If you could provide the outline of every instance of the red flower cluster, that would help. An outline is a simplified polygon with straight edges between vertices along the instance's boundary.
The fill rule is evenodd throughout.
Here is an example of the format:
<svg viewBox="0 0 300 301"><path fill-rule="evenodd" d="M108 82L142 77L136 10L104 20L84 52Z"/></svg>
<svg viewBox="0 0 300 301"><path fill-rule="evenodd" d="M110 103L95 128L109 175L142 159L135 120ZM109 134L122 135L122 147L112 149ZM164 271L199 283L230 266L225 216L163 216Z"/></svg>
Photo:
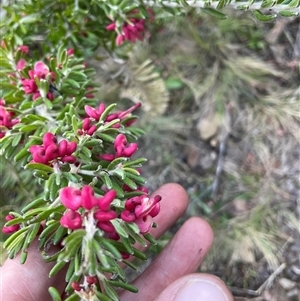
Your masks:
<svg viewBox="0 0 300 301"><path fill-rule="evenodd" d="M50 72L49 68L46 64L41 61L37 61L34 66L34 69L28 71L29 79L27 78L28 79L23 78L22 81L23 88L25 92L25 94L33 94L33 100L35 100L41 96L41 95L40 91L39 91L34 79L35 75L38 79L45 79L49 73L51 76L51 81L53 81L55 76L53 72ZM26 65L26 61L24 60L20 60L17 64L17 66L18 70L22 70ZM47 97L49 100L53 100L54 96L52 92L47 92Z"/></svg>
<svg viewBox="0 0 300 301"><path fill-rule="evenodd" d="M17 224L15 225L9 226L5 226L2 228L2 232L6 234L14 233L15 232L19 230L20 226L21 225ZM5 217L6 222L7 221L10 221L14 219L16 217L10 214Z"/></svg>
<svg viewBox="0 0 300 301"><path fill-rule="evenodd" d="M108 233L111 238L118 236L113 226L110 221L111 220L117 217L117 213L110 209L110 205L116 196L116 192L113 190L109 190L104 196L97 198L94 196L94 192L91 186L86 185L80 190L73 187L66 187L60 190L60 198L62 203L68 210L63 216L60 221L61 225L64 227L74 230L82 227L82 220L86 212L95 207L94 216L95 222L97 225L97 227ZM86 209L82 214L78 211L81 208Z"/></svg>
<svg viewBox="0 0 300 301"><path fill-rule="evenodd" d="M28 54L29 50L29 47L25 45L22 45L18 47L17 50L19 50L24 54Z"/></svg>
<svg viewBox="0 0 300 301"><path fill-rule="evenodd" d="M134 43L137 40L142 40L145 27L145 20L141 19L133 18L129 18L130 23L125 23L122 27L122 32L117 35L116 40L116 45L120 46L125 40L127 40ZM109 31L117 31L116 21L111 23L105 28Z"/></svg>
<svg viewBox="0 0 300 301"><path fill-rule="evenodd" d="M116 158L121 157L131 157L135 152L138 148L138 147L137 143L128 143L127 140L126 136L124 134L120 134L115 138L114 145L115 154L102 154L100 158L106 161L112 161Z"/></svg>
<svg viewBox="0 0 300 301"><path fill-rule="evenodd" d="M0 139L4 137L6 133L6 129L10 129L16 124L19 122L19 119L13 119L14 113L6 110L4 106L4 100L1 100L0 98Z"/></svg>
<svg viewBox="0 0 300 301"><path fill-rule="evenodd" d="M149 232L153 224L153 217L157 216L160 211L160 206L161 196L157 195L153 197L145 196L147 195L141 195L143 196L138 196L128 199L125 204L125 210L121 213L121 217L124 221L129 222L135 222L138 226L142 234L145 234Z"/></svg>
<svg viewBox="0 0 300 301"><path fill-rule="evenodd" d="M85 106L85 111L88 117L84 118L82 128L82 129L77 130L80 135L88 134L86 135L93 135L97 129L97 127L94 123L99 121L102 115L105 110L105 106L104 103L100 103L99 107L98 108L94 108L88 105ZM131 112L140 107L142 103L137 103L137 104L124 111L122 111L110 114L105 118L104 123L104 124L112 121L117 119L120 121L130 116ZM129 126L136 120L134 119L127 123L126 122L126 126ZM121 127L119 122L118 122L112 127L117 128Z"/></svg>
<svg viewBox="0 0 300 301"><path fill-rule="evenodd" d="M119 236L116 232L114 227L110 221L118 217L118 214L109 207L117 195L114 190L109 190L104 196L97 198L94 195L94 189L86 184L81 190L74 187L66 187L60 190L60 195L61 203L68 209L62 217L60 222L63 227L74 230L82 227L83 219L87 212L94 208L94 212L93 216L97 227L106 232L110 238L118 240ZM157 216L160 211L160 204L161 196L157 195L153 197L143 195L128 199L125 203L125 209L120 216L125 222L135 222L143 235L149 232L153 224L153 217Z"/></svg>
<svg viewBox="0 0 300 301"><path fill-rule="evenodd" d="M47 165L51 164L53 160L59 160L62 162L74 163L77 158L72 155L75 151L77 147L77 143L72 141L73 142L68 142L64 139L57 143L57 139L52 133L48 132L43 136L43 145L32 145L29 149L32 155L34 163L39 163Z"/></svg>

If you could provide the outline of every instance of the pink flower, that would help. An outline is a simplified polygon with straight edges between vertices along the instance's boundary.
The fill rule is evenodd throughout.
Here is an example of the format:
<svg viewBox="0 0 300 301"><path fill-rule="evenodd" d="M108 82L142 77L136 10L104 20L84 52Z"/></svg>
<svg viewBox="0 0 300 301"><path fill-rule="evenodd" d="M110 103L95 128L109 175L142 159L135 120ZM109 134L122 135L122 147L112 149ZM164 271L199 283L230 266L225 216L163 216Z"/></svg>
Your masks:
<svg viewBox="0 0 300 301"><path fill-rule="evenodd" d="M33 94L33 100L35 100L41 96L41 94L36 83L35 82L35 75L39 80L41 79L45 79L49 73L51 75L50 82L54 80L56 75L52 72L50 72L49 68L46 64L41 61L39 61L35 63L34 68L33 70L29 70L28 72L29 78L22 79L22 83L25 94ZM26 62L21 60L20 60L17 65L17 70L21 70L26 66ZM54 96L52 92L48 92L46 97L50 100L54 100Z"/></svg>
<svg viewBox="0 0 300 301"><path fill-rule="evenodd" d="M11 129L14 125L18 123L20 121L17 119L12 119L12 114L6 110L3 106L0 105L0 126L5 126L6 128Z"/></svg>
<svg viewBox="0 0 300 301"><path fill-rule="evenodd" d="M67 56L70 56L74 54L74 48L69 48L67 51Z"/></svg>
<svg viewBox="0 0 300 301"><path fill-rule="evenodd" d="M34 80L35 79L23 79L22 82L23 87L25 94L29 94L36 93L38 89L38 88Z"/></svg>
<svg viewBox="0 0 300 301"><path fill-rule="evenodd" d="M159 203L161 199L161 196L157 195L155 197L151 198L144 196L141 198L141 202L135 207L135 214L137 218L142 217L149 215L153 217L154 217L159 213L160 209L160 205Z"/></svg>
<svg viewBox="0 0 300 301"><path fill-rule="evenodd" d="M65 207L69 209L76 210L82 205L82 199L81 192L80 190L73 187L66 187L60 190L60 198L62 203Z"/></svg>
<svg viewBox="0 0 300 301"><path fill-rule="evenodd" d="M77 212L72 210L68 210L61 218L60 220L60 224L64 227L73 230L78 229L82 227L82 219L81 215Z"/></svg>
<svg viewBox="0 0 300 301"><path fill-rule="evenodd" d="M45 78L50 72L49 68L46 64L41 61L39 61L35 63L34 67L33 71L34 69L34 74L40 79Z"/></svg>
<svg viewBox="0 0 300 301"><path fill-rule="evenodd" d="M16 124L19 122L19 119L13 119L12 116L14 115L13 113L6 110L2 103L4 104L4 101L1 100L0 106L0 139L4 137L5 135L6 130L2 128L1 127L6 127L4 128L10 129Z"/></svg>
<svg viewBox="0 0 300 301"><path fill-rule="evenodd" d="M161 201L161 196L157 195L153 197L149 197L145 195L138 196L128 199L125 203L125 210L121 212L121 217L124 221L129 222L135 222L138 226L142 234L145 234L149 232L153 224L153 218L159 214L160 210L160 206L159 202Z"/></svg>
<svg viewBox="0 0 300 301"><path fill-rule="evenodd" d="M82 207L87 210L91 210L97 203L97 199L94 196L94 191L92 187L88 185L85 185L82 189L81 194L82 192Z"/></svg>
<svg viewBox="0 0 300 301"><path fill-rule="evenodd" d="M99 120L102 114L105 110L105 106L102 102L97 109L90 107L92 106L86 105L85 107L85 111L88 116L96 120L96 121L100 121Z"/></svg>
<svg viewBox="0 0 300 301"><path fill-rule="evenodd" d="M17 225L5 226L2 228L2 232L5 234L10 234L15 232L19 230L20 229L20 225L19 224L15 224ZM6 222L7 221L9 221L15 219L15 216L14 216L10 214L5 217Z"/></svg>
<svg viewBox="0 0 300 301"><path fill-rule="evenodd" d="M114 144L114 148L116 153L116 157L131 157L137 149L138 147L139 146L135 143L129 143L128 145L126 137L124 134L119 134L115 139Z"/></svg>
<svg viewBox="0 0 300 301"><path fill-rule="evenodd" d="M23 54L27 54L29 51L29 47L25 45L22 45L18 47L18 51L19 49Z"/></svg>
<svg viewBox="0 0 300 301"><path fill-rule="evenodd" d="M17 64L17 69L18 71L22 70L26 67L27 63L24 59L20 59Z"/></svg>
<svg viewBox="0 0 300 301"><path fill-rule="evenodd" d="M107 26L106 25L106 29L109 31L116 31L118 34L116 38L116 45L119 46L126 40L134 43L137 40L142 40L145 28L145 22L143 19L133 18L129 18L130 23L124 23L121 29L121 33L118 32L118 29L116 25L116 22L113 22ZM135 10L130 13L133 14L139 13Z"/></svg>
<svg viewBox="0 0 300 301"><path fill-rule="evenodd" d="M148 215L149 216L142 217L135 220L135 222L138 226L141 234L145 234L149 233L150 230L152 226L153 222L153 221L152 217Z"/></svg>
<svg viewBox="0 0 300 301"><path fill-rule="evenodd" d="M34 162L49 165L51 164L53 160L59 160L62 162L75 163L76 157L71 154L76 150L77 146L77 142L67 142L66 140L62 140L58 145L57 138L50 132L46 132L43 138L43 145L33 145L29 148L29 152L31 152Z"/></svg>
<svg viewBox="0 0 300 301"><path fill-rule="evenodd" d="M109 190L106 194L98 199L98 206L101 210L105 211L108 211L112 202L116 197L116 191L114 190Z"/></svg>

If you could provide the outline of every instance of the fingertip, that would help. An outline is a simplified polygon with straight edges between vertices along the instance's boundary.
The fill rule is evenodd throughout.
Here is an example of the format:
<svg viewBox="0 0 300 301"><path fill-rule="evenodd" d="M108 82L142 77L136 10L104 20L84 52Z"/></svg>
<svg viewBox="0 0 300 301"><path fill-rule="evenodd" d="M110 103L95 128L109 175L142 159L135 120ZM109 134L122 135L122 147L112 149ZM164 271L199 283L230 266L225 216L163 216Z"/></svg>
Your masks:
<svg viewBox="0 0 300 301"><path fill-rule="evenodd" d="M207 274L189 274L178 279L165 289L155 300L156 301L200 301L204 300L209 301L234 301L233 297L231 293L222 280L217 277L213 275Z"/></svg>
<svg viewBox="0 0 300 301"><path fill-rule="evenodd" d="M154 237L158 238L166 231L183 215L187 208L189 201L187 193L183 187L178 184L174 183L170 183L162 186L155 191L152 195L160 195L162 198L160 202L160 206L161 208L159 214L154 218L154 222L159 226L151 230L151 233Z"/></svg>
<svg viewBox="0 0 300 301"><path fill-rule="evenodd" d="M214 236L214 235L213 231L209 223L205 220L199 217L191 217L184 223L183 227L189 228L185 231L188 233L193 233L194 237L198 237L196 238L201 241L205 241L205 255L210 248L213 242Z"/></svg>
<svg viewBox="0 0 300 301"><path fill-rule="evenodd" d="M186 210L189 203L189 198L187 193L185 189L180 185L176 183L168 183L163 185L154 192L153 194L158 194L162 196L162 200L166 199L170 199L173 203L180 202L180 204L185 207L183 208Z"/></svg>

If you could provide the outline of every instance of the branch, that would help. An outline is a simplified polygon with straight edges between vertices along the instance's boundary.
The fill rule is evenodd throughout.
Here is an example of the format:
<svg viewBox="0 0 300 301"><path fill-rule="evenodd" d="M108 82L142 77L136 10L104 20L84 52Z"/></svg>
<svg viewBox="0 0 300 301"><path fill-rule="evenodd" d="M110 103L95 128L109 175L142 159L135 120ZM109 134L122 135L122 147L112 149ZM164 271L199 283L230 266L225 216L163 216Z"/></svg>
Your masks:
<svg viewBox="0 0 300 301"><path fill-rule="evenodd" d="M290 14L295 16L299 15L300 0L292 0L287 4L277 4L276 1L265 1L267 0L259 1L240 1L232 0L234 1L219 0L221 1L189 0L184 1L182 0L167 0L163 1L151 0L144 0L143 3L148 6L163 6L177 8L184 7L205 8L209 8L220 9L226 6L236 9L241 10L271 10L271 12L276 14L282 12L286 12L287 16L289 12Z"/></svg>

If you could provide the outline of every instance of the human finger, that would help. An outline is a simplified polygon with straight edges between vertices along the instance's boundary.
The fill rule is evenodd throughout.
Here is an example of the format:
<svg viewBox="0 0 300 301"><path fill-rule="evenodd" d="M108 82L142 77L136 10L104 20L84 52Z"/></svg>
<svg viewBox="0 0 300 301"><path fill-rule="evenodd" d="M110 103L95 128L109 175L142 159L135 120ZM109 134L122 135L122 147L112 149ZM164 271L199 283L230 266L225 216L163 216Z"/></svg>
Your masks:
<svg viewBox="0 0 300 301"><path fill-rule="evenodd" d="M1 280L0 282L1 286L1 300L18 301L41 301L39 300L47 301L52 299L47 291L50 286L55 286L61 293L64 289L66 284L64 280L64 270L62 270L54 277L49 278L49 273L54 264L55 263L46 263L44 262L38 249L38 242L36 239L28 249L28 256L25 264L20 264L18 255L14 260L6 260L3 266L0 270ZM52 252L60 250L54 246Z"/></svg>
<svg viewBox="0 0 300 301"><path fill-rule="evenodd" d="M140 291L135 295L132 293L124 291L121 295L121 301L137 301L141 300L146 301L153 301L163 290L180 277L195 272L198 268L208 251L213 241L213 233L211 228L205 220L197 217L193 217L186 221L169 243L158 256L144 272L143 274L136 279L133 283Z"/></svg>
<svg viewBox="0 0 300 301"><path fill-rule="evenodd" d="M180 278L175 281L164 290L154 301L205 301L234 301L232 295L224 283L218 277L208 274L199 274L190 274Z"/></svg>

